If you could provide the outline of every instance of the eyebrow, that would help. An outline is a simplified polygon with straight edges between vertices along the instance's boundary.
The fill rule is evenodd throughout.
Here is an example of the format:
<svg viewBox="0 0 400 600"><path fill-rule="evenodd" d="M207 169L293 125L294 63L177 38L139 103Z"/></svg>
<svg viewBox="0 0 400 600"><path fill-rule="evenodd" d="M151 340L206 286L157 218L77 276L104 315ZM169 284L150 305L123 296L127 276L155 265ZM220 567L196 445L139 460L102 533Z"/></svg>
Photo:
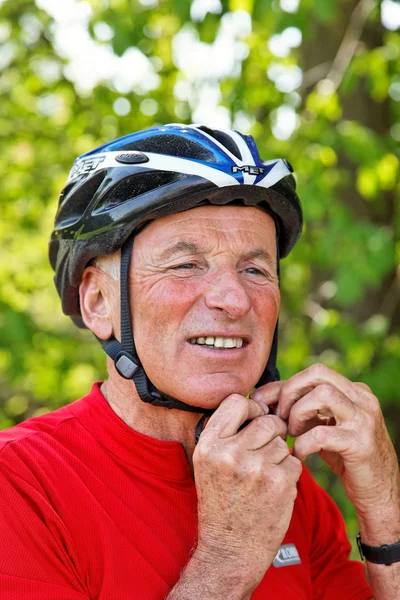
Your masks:
<svg viewBox="0 0 400 600"><path fill-rule="evenodd" d="M243 257L245 260L251 260L259 258L263 260L272 266L276 267L275 262L275 261L267 250L262 248L257 248L255 249L250 251L246 253Z"/></svg>
<svg viewBox="0 0 400 600"><path fill-rule="evenodd" d="M160 258L162 260L168 260L176 255L185 253L194 254L194 255L199 254L205 250L196 244L197 243L186 241L179 241L172 246L166 249L161 253Z"/></svg>
<svg viewBox="0 0 400 600"><path fill-rule="evenodd" d="M177 255L187 253L187 254L196 255L207 252L204 248L193 242L181 240L172 246L166 249L161 253L160 258L162 260L167 260L172 258ZM267 250L263 248L256 248L244 254L241 258L243 260L253 260L258 258L265 261L270 265L274 267L276 266L275 261Z"/></svg>

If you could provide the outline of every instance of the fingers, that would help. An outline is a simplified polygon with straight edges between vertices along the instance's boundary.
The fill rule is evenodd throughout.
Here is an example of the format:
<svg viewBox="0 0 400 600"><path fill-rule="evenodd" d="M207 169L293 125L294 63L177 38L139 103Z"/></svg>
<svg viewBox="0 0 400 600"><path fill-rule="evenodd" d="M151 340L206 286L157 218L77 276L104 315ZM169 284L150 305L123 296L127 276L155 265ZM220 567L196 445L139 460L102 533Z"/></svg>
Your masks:
<svg viewBox="0 0 400 600"><path fill-rule="evenodd" d="M257 389L250 394L250 398L258 402L260 401L269 406L276 404L278 402L282 386L286 381L274 381L276 382L271 382Z"/></svg>
<svg viewBox="0 0 400 600"><path fill-rule="evenodd" d="M301 461L293 454L289 453L284 459L280 465L285 466L294 477L296 482L298 481L301 475L303 468Z"/></svg>
<svg viewBox="0 0 400 600"><path fill-rule="evenodd" d="M328 424L330 419L334 419L333 424L341 425L352 420L355 413L355 405L351 400L336 388L329 384L323 384L316 387L306 395L292 407L289 415L289 435L296 436L300 435L312 427L321 424Z"/></svg>
<svg viewBox="0 0 400 600"><path fill-rule="evenodd" d="M344 456L349 453L353 445L354 435L352 431L341 428L321 426L318 426L308 431L296 439L294 445L293 453L299 460L303 461L311 454L319 452L323 450L330 452L338 453Z"/></svg>
<svg viewBox="0 0 400 600"><path fill-rule="evenodd" d="M268 459L272 464L278 465L282 463L286 458L291 456L290 450L286 443L282 438L278 436L268 444L266 451Z"/></svg>
<svg viewBox="0 0 400 600"><path fill-rule="evenodd" d="M256 418L237 434L236 438L237 442L241 444L250 450L256 450L262 447L275 438L279 438L287 448L287 445L285 441L287 434L287 424L279 418L273 415L264 415Z"/></svg>
<svg viewBox="0 0 400 600"><path fill-rule="evenodd" d="M268 444L268 459L275 464L280 464L290 453L286 443L287 425L283 420L273 415L266 414L268 407L263 404L236 394L233 394L224 400L219 407L210 418L202 435L203 444L215 437L221 439L231 438L231 442L236 446L247 451L253 451L262 448ZM251 422L238 432L241 425L247 421Z"/></svg>
<svg viewBox="0 0 400 600"><path fill-rule="evenodd" d="M355 395L353 384L343 376L330 369L324 365L316 364L295 375L286 381L282 387L279 398L279 416L284 419L287 419L294 404L301 398L318 386L328 384L338 389L343 395L348 397L353 400Z"/></svg>
<svg viewBox="0 0 400 600"><path fill-rule="evenodd" d="M247 420L252 420L268 413L268 407L264 406L262 402L256 402L252 399L248 399L238 394L232 394L223 400L218 408L210 418L206 426L202 435L204 438L204 434L211 435L213 434L223 438L229 437L237 433L240 426Z"/></svg>
<svg viewBox="0 0 400 600"><path fill-rule="evenodd" d="M351 401L357 404L365 403L372 394L368 387L363 384L355 383L351 382L343 376L335 372L324 365L316 364L295 375L286 381L273 382L259 388L251 394L251 398L269 405L278 404L275 414L285 420L287 420L295 403L316 388L327 385L337 389L343 396L347 396Z"/></svg>

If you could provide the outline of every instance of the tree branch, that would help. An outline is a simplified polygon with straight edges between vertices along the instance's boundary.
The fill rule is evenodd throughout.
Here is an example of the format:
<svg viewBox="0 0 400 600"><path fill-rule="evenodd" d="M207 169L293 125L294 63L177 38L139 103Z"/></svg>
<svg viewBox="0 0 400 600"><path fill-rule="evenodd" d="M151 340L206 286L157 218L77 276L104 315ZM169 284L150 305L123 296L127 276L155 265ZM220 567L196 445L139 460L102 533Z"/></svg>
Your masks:
<svg viewBox="0 0 400 600"><path fill-rule="evenodd" d="M301 91L312 87L325 78L329 71L332 64L332 61L329 60L314 66L303 73L303 80L301 85L299 89Z"/></svg>
<svg viewBox="0 0 400 600"><path fill-rule="evenodd" d="M317 88L320 93L329 95L334 93L339 86L352 59L357 49L365 23L370 13L378 4L377 0L360 0L354 9L349 19L349 23L340 46L330 69L325 79L323 79L317 84Z"/></svg>
<svg viewBox="0 0 400 600"><path fill-rule="evenodd" d="M397 270L391 284L384 297L378 312L386 316L391 320L395 314L397 306L400 301L400 272Z"/></svg>

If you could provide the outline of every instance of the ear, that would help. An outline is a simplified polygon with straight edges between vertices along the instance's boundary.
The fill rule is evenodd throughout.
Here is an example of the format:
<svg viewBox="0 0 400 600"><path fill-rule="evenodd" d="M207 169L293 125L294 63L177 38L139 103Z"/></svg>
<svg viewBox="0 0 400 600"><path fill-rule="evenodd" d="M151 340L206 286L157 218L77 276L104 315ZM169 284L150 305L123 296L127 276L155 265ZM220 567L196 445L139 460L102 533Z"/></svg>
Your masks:
<svg viewBox="0 0 400 600"><path fill-rule="evenodd" d="M118 287L113 279L106 273L100 269L94 266L90 266L84 271L79 289L81 314L85 324L99 339L106 340L114 333L114 307L117 303L118 299Z"/></svg>

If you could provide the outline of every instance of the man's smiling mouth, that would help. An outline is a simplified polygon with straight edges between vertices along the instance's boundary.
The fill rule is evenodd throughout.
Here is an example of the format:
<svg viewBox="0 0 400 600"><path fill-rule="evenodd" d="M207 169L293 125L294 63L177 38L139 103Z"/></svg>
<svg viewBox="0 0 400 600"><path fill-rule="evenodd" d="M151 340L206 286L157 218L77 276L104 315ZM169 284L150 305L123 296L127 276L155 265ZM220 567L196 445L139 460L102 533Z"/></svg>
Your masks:
<svg viewBox="0 0 400 600"><path fill-rule="evenodd" d="M201 336L189 339L188 342L194 345L202 345L215 348L226 349L241 348L246 342L243 338L239 337Z"/></svg>

